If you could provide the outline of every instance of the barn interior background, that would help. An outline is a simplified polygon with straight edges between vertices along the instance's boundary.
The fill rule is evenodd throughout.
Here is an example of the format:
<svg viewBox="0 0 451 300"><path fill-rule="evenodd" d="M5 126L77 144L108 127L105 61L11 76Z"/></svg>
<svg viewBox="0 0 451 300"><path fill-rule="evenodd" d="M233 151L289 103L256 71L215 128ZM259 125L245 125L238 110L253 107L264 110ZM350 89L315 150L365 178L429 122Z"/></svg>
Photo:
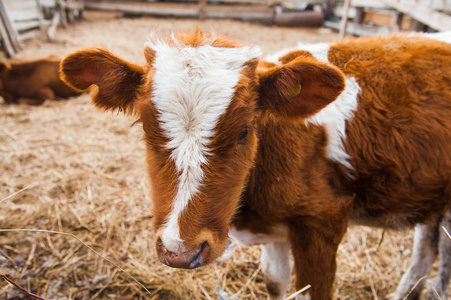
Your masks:
<svg viewBox="0 0 451 300"><path fill-rule="evenodd" d="M359 36L382 34L386 34L397 31L442 31L451 30L451 0L266 0L127 0L0 0L0 12L2 20L0 31L2 47L9 57L21 49L21 42L34 36L38 30L46 30L49 38L53 39L58 25L64 27L82 17L83 10L91 10L121 12L127 15L191 18L232 19L258 22L283 26L325 26L340 30L340 36L344 36L345 32Z"/></svg>
<svg viewBox="0 0 451 300"><path fill-rule="evenodd" d="M261 278L258 247L242 247L236 244L215 264L197 270L177 270L166 267L157 261L154 253L146 171L143 165L144 151L139 125L129 127L134 120L121 115L107 114L92 108L88 94L65 101L49 101L38 107L0 104L0 229L21 229L50 230L65 233L23 232L0 232L0 272L30 292L49 299L266 299L267 293ZM248 45L260 45L266 54L297 44L301 40L307 42L331 42L343 35L363 35L384 34L401 30L436 31L451 30L451 0L393 0L312 1L252 0L149 1L0 0L1 58L32 59L55 54L61 56L85 47L106 47L125 59L139 63L143 61L142 46L151 30L155 29L163 36L180 29L191 29L197 25L203 30L229 35ZM338 299L383 299L393 291L411 259L412 233L408 231L397 233L360 227L350 229L339 251L335 294ZM23 292L0 278L0 299L28 299ZM143 283L149 292L111 263L100 258L73 237L75 236Z"/></svg>

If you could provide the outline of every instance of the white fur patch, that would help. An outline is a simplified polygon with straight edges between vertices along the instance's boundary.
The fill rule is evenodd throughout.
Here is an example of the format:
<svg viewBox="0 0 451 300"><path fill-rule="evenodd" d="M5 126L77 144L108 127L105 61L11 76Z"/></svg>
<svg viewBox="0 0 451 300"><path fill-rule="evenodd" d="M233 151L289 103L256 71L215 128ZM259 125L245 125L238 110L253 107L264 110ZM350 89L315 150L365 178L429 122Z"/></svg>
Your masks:
<svg viewBox="0 0 451 300"><path fill-rule="evenodd" d="M346 85L345 90L341 93L337 99L313 116L305 120L306 124L312 123L324 126L328 134L328 144L326 148L327 152L327 158L341 164L349 169L354 169L349 161L350 157L345 151L343 141L346 137L346 121L352 119L353 115L356 110L358 105L357 96L360 91L360 87L354 77L348 77L345 81ZM314 44L303 44L298 44L298 49L308 51L319 61L330 63L328 57L330 46L324 43Z"/></svg>
<svg viewBox="0 0 451 300"><path fill-rule="evenodd" d="M307 293L296 296L296 300L311 300L311 297L309 292L305 292Z"/></svg>
<svg viewBox="0 0 451 300"><path fill-rule="evenodd" d="M281 300L286 298L286 292L288 289L290 283L290 279L292 271L291 258L291 249L289 241L283 242L271 243L260 246L261 250L261 260L262 272L264 276L264 281L268 284L277 285L279 291L279 295L270 295L270 300Z"/></svg>
<svg viewBox="0 0 451 300"><path fill-rule="evenodd" d="M318 60L324 62L329 62L328 56L330 47L328 44L324 43L308 44L310 43L299 43L297 46L297 50L302 50L306 51L310 53Z"/></svg>
<svg viewBox="0 0 451 300"><path fill-rule="evenodd" d="M154 50L156 54L153 66L155 70L153 81L152 101L160 115L160 125L169 140L166 147L172 151L171 157L174 161L179 176L177 193L173 202L173 210L169 215L163 232L162 239L164 245L170 252L177 252L182 245L179 232L178 219L187 206L190 200L198 191L202 183L204 173L202 168L207 162L209 140L213 137L216 124L221 115L225 112L233 97L234 89L240 78L243 65L250 60L261 56L260 48L221 48L210 46L189 47L181 45L174 40L175 45L171 46L155 39L145 45Z"/></svg>
<svg viewBox="0 0 451 300"><path fill-rule="evenodd" d="M324 43L311 44L305 43L299 43L297 47L293 49L294 48L286 48L269 55L265 56L265 61L273 63L277 65L281 65L281 63L278 59L282 57L293 51L299 50L303 50L308 52L312 54L316 59L325 62L329 62L328 58L328 54L330 46L328 44Z"/></svg>
<svg viewBox="0 0 451 300"><path fill-rule="evenodd" d="M279 59L280 58L293 51L295 49L293 49L286 48L279 51L269 55L265 56L265 61L273 63L277 65L281 65L281 63Z"/></svg>
<svg viewBox="0 0 451 300"><path fill-rule="evenodd" d="M324 126L328 134L328 144L326 148L327 154L327 158L341 164L349 169L354 169L349 161L350 157L345 151L343 141L346 137L346 121L351 120L358 104L357 100L357 96L360 91L359 85L354 77L349 77L345 79L346 85L345 90L341 93L337 99L313 116L305 120L305 124L312 123Z"/></svg>
<svg viewBox="0 0 451 300"><path fill-rule="evenodd" d="M446 32L428 33L424 34L429 38L434 39L448 43L451 43L451 31L446 31Z"/></svg>

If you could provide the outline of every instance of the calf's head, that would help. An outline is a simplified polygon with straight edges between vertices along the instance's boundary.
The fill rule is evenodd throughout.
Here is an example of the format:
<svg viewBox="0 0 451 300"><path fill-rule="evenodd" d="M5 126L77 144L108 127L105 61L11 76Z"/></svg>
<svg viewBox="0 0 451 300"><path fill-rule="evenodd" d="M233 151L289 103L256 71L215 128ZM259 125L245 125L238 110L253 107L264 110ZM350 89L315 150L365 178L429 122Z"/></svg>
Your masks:
<svg viewBox="0 0 451 300"><path fill-rule="evenodd" d="M136 115L142 123L147 150L147 160L156 233L155 243L159 259L171 267L194 268L212 261L222 253L227 242L229 226L238 205L257 151L258 137L255 127L258 118L264 113L271 112L282 118L305 117L314 113L335 99L344 87L343 75L335 68L319 62L308 56L298 56L281 65L259 63L261 52L258 48L241 47L231 39L205 34L197 30L192 32L183 32L162 41L154 37L145 46L146 65L140 66L125 61L105 50L97 49L82 50L70 55L63 60L61 67L62 76L66 83L79 90L86 90L93 86L93 103L100 108L112 110L117 109Z"/></svg>
<svg viewBox="0 0 451 300"><path fill-rule="evenodd" d="M12 67L10 63L4 61L0 61L0 96L4 98L5 102L12 102L14 101L14 97L8 92L7 87L5 84L9 73Z"/></svg>

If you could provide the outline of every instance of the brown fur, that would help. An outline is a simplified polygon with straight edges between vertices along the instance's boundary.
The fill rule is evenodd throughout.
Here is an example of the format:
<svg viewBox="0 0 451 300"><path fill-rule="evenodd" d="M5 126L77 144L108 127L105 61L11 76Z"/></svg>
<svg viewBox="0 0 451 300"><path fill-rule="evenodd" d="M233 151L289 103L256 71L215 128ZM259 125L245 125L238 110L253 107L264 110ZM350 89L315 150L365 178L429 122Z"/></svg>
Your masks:
<svg viewBox="0 0 451 300"><path fill-rule="evenodd" d="M451 79L451 47L447 44L426 39L391 36L383 38L351 39L332 45L328 59L350 76L355 76L362 90L359 96L359 107L353 119L347 126L345 146L355 170L352 174L355 180L346 177L339 166L324 159L325 133L319 128L272 118L257 127L263 128L257 158L243 202L242 216L237 219L237 226L260 232L260 227L249 223L246 217L251 212L259 214L257 219L273 223L288 222L290 226L290 238L294 252L297 289L312 283L311 299L330 299L332 295L336 250L346 229L351 214L356 222L370 225L397 228L430 221L434 216L441 215L449 205L451 196L451 91L448 86Z"/></svg>
<svg viewBox="0 0 451 300"><path fill-rule="evenodd" d="M287 224L295 262L296 288L313 285L309 292L313 299L331 299L336 263L336 251L351 219L364 223L389 227L400 227L426 221L441 214L450 203L451 189L451 92L449 88L451 77L451 50L449 45L420 38L410 38L401 35L382 38L353 39L333 44L328 58L334 65L320 62L304 51L296 51L283 57L281 66L266 62L249 61L243 71L232 102L217 124L216 133L210 144L211 154L205 167L205 180L198 194L191 200L185 214L178 220L187 251L196 251L205 240L210 244L209 252L203 263L211 262L220 255L226 244L228 227L231 223L239 229L248 229L256 233L270 233L275 224ZM162 146L168 142L158 123L158 114L151 100L154 52L145 50L147 64L142 67L132 65L104 51L83 50L69 56L61 63L65 80L78 89L84 90L95 83L100 91L92 96L97 106L109 109L129 109L139 116L144 128L158 245L158 236L171 207L176 188L177 173L169 151ZM358 109L346 129L345 149L351 158L353 180L346 173L344 167L326 158L327 134L322 126L304 124L303 118L313 115L334 100L343 91L345 74L355 77L361 88ZM177 35L178 41L187 46L199 46L212 37L197 31ZM212 44L219 47L237 47L237 42L218 37ZM114 85L126 87L127 93L114 89Z"/></svg>
<svg viewBox="0 0 451 300"><path fill-rule="evenodd" d="M65 98L78 95L79 93L66 85L60 78L59 71L60 59L56 57L52 56L48 58L28 61L22 61L0 62L0 94L4 99L5 103L21 103L33 105L40 105L47 99L54 100L58 97Z"/></svg>
<svg viewBox="0 0 451 300"><path fill-rule="evenodd" d="M418 37L413 40L405 36L395 38L368 38L364 44L357 44L359 40L350 40L333 45L330 54L331 61L342 68L347 75L356 77L362 90L359 102L359 108L353 121L348 126L347 133L346 150L353 158L355 181L351 187L356 196L354 213L364 213L370 218L377 218L386 224L394 216L403 223L413 224L426 221L449 204L451 191L451 92L449 86L451 78L451 46L439 41ZM365 148L362 152L362 145L372 145ZM387 65L391 69L387 73Z"/></svg>

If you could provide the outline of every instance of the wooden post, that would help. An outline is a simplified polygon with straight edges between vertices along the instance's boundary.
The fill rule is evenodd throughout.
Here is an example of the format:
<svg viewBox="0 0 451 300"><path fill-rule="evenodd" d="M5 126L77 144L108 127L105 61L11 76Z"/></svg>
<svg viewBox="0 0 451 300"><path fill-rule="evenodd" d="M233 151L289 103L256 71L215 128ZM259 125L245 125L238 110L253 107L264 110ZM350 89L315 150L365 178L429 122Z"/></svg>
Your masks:
<svg viewBox="0 0 451 300"><path fill-rule="evenodd" d="M36 10L38 13L39 30L43 30L44 26L44 21L42 7L39 0L37 0L35 4L36 4Z"/></svg>
<svg viewBox="0 0 451 300"><path fill-rule="evenodd" d="M18 33L14 27L8 14L7 7L5 0L0 0L0 11L1 19L3 20L3 24L7 34L9 38L10 43L14 51L14 52L18 52L21 48L19 40Z"/></svg>
<svg viewBox="0 0 451 300"><path fill-rule="evenodd" d="M355 7L356 13L355 17L354 22L358 24L362 24L364 19L365 13L365 12L363 7Z"/></svg>
<svg viewBox="0 0 451 300"><path fill-rule="evenodd" d="M404 17L404 14L400 12L397 12L395 18L396 27L396 31L399 32L402 30L402 25Z"/></svg>
<svg viewBox="0 0 451 300"><path fill-rule="evenodd" d="M64 1L62 0L57 0L57 2L60 14L60 22L61 26L65 28L67 26L68 22L66 14L66 6Z"/></svg>
<svg viewBox="0 0 451 300"><path fill-rule="evenodd" d="M327 0L326 3L325 19L328 20L329 20L332 15L333 15L333 11L336 5L336 0Z"/></svg>
<svg viewBox="0 0 451 300"><path fill-rule="evenodd" d="M206 16L206 12L207 0L199 0L199 17L200 19L204 19Z"/></svg>
<svg viewBox="0 0 451 300"><path fill-rule="evenodd" d="M342 16L342 17L339 34L339 39L343 39L346 34L346 30L348 19L348 14L351 0L345 0L343 9L344 9Z"/></svg>
<svg viewBox="0 0 451 300"><path fill-rule="evenodd" d="M12 45L3 22L1 22L0 25L0 35L4 48L7 57L11 58L15 53L15 51Z"/></svg>
<svg viewBox="0 0 451 300"><path fill-rule="evenodd" d="M57 27L60 22L61 14L60 16L60 11L55 11L55 13L52 19L52 21L50 26L47 31L47 35L49 39L49 40L53 40L55 36L55 34Z"/></svg>

